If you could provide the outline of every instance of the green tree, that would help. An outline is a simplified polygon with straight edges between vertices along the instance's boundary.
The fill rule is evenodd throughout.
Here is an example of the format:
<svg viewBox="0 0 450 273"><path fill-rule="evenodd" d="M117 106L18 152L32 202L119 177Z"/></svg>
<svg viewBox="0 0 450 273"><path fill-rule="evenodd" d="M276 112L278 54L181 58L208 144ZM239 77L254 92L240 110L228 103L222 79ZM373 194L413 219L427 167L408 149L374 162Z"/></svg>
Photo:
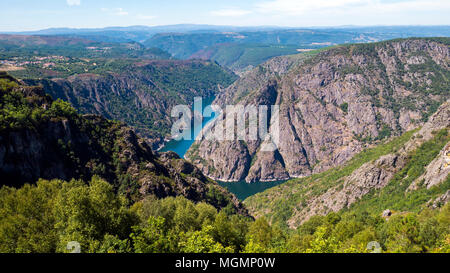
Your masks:
<svg viewBox="0 0 450 273"><path fill-rule="evenodd" d="M230 247L225 247L218 242L216 242L211 234L213 227L206 224L200 231L189 232L183 236L184 238L179 242L180 251L186 253L232 253L234 250Z"/></svg>
<svg viewBox="0 0 450 273"><path fill-rule="evenodd" d="M94 252L100 248L106 235L118 236L121 240L127 238L131 231L131 227L137 223L137 216L133 214L124 206L125 200L119 197L114 193L112 185L97 177L93 177L89 185L87 185L80 181L75 181L64 184L56 199L54 212L56 219L55 227L60 235L58 250L62 252L66 251L67 242L76 241L80 243L82 252Z"/></svg>
<svg viewBox="0 0 450 273"><path fill-rule="evenodd" d="M311 242L311 248L307 249L306 252L309 253L337 253L340 246L339 242L335 237L331 236L327 237L326 235L328 232L327 233L327 228L324 226L322 226L318 228L314 234L314 238Z"/></svg>
<svg viewBox="0 0 450 273"><path fill-rule="evenodd" d="M58 234L54 228L55 218L52 211L55 206L55 197L62 186L63 182L58 180L50 181L40 180L36 186L26 185L19 189L4 187L0 189L0 252L37 253L51 253L56 251L58 240Z"/></svg>
<svg viewBox="0 0 450 273"><path fill-rule="evenodd" d="M406 215L395 215L389 219L384 228L382 232L383 236L385 239L385 244L389 252L397 252L401 253L406 252L419 252L423 250L419 244L419 234L420 230L416 215L412 214L408 214Z"/></svg>
<svg viewBox="0 0 450 273"><path fill-rule="evenodd" d="M136 253L164 253L169 252L174 249L171 246L172 242L170 236L167 236L167 230L165 227L165 219L161 217L156 217L150 216L147 221L147 224L144 226L137 226L133 227L133 232L130 236L132 240L134 249Z"/></svg>
<svg viewBox="0 0 450 273"><path fill-rule="evenodd" d="M254 246L246 246L246 250L250 249L248 248L263 249L265 253L270 251L273 236L272 229L266 218L262 217L257 219L252 223L250 225L249 230L248 237L249 244Z"/></svg>

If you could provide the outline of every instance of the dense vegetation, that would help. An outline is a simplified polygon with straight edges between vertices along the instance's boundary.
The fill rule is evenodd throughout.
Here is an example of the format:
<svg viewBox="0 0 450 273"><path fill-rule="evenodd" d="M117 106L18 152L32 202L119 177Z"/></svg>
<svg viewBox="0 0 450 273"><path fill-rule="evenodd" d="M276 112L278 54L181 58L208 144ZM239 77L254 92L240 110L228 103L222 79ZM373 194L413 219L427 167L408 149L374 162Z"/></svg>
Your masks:
<svg viewBox="0 0 450 273"><path fill-rule="evenodd" d="M404 37L410 37L415 35L408 35L401 31L391 29L387 31L373 30L373 29L368 32L361 32L355 29L317 29L313 30L309 29L278 29L280 30L258 31L216 32L200 32L200 31L189 33L158 33L143 43L147 46L160 48L170 53L177 58L185 59L190 57L194 54L209 47L224 43L233 44L240 44L279 45L285 46L294 45L300 48L311 48L322 47L337 44L360 42L369 42ZM448 31L444 28L434 33L446 33ZM417 36L423 36L423 34L417 34Z"/></svg>
<svg viewBox="0 0 450 273"><path fill-rule="evenodd" d="M14 77L25 80L29 85L42 85L52 97L62 99L69 102L82 113L99 114L107 118L124 122L135 128L138 132L155 141L154 148L161 144L164 138L168 136L172 122L170 115L171 108L176 104L191 105L195 96L212 97L222 88L227 87L237 78L231 71L224 69L215 62L194 60L190 61L172 60L169 54L159 49L147 48L137 43L108 43L94 41L77 37L63 36L40 36L0 35L0 70L4 70Z"/></svg>
<svg viewBox="0 0 450 273"><path fill-rule="evenodd" d="M80 164L79 170L96 170L82 179L65 182L61 180L40 180L34 185L26 184L21 187L15 181L17 177L2 176L11 187L3 186L0 190L0 252L40 253L71 252L71 248L67 249L68 242L80 242L81 252L113 253L178 253L297 252L371 252L367 248L368 242L377 241L384 252L450 252L450 205L435 209L424 208L410 212L401 212L409 208L393 197L400 196L394 191L386 190L383 207L392 200L400 205L389 219L382 218L377 207L372 204L325 216L315 216L295 229L289 229L279 221L284 214L275 203L274 208L277 212L269 218L261 217L256 220L238 213L227 204L226 196L216 187L212 187L204 198L193 202L180 196L158 199L156 195L138 196L133 195L133 182L120 165L126 163L117 158L118 169L110 169L108 161L93 161L87 164L78 155L76 146L61 144L61 149L67 149L67 156ZM79 119L80 125L87 122L67 103L41 96L3 73L0 82L2 110L1 117L2 134L7 131L40 130L45 123ZM312 177L321 181L313 191L321 191L362 164L388 152L393 152L411 138L411 132L388 143L366 151L359 155L345 167ZM437 132L432 142L426 143L410 157L412 163L404 170L413 180L449 137L443 132ZM96 151L106 154L110 152L116 153L130 148L115 146L113 136L119 137L118 131L111 131L112 135L100 126L92 123L91 142L104 148ZM124 177L112 177L118 184L105 180L108 170L113 170ZM160 183L173 183L169 177L160 177ZM223 206L211 206L218 203L225 202ZM48 103L46 108L38 107ZM289 205L290 199L283 199ZM413 202L414 208L419 207Z"/></svg>
<svg viewBox="0 0 450 273"><path fill-rule="evenodd" d="M107 59L92 65L96 60L92 60L87 63L82 61L67 65L70 74L87 69L89 74L79 74L66 81L54 81L48 78L38 80L41 70L26 69L28 70L11 72L12 75L27 76L26 82L32 85L43 85L48 93L54 97L68 101L82 113L90 113L101 114L107 118L122 121L133 127L141 134L152 139L162 138L169 134L172 122L170 112L172 107L179 104L191 105L195 96L206 98L214 96L218 92L220 87L226 87L237 78L233 73L225 70L216 63L208 61L140 61L133 59ZM93 91L96 95L92 96Z"/></svg>
<svg viewBox="0 0 450 273"><path fill-rule="evenodd" d="M68 103L61 100L54 100L40 87L28 86L3 73L0 73L0 174L0 186L6 185L18 188L27 183L33 183L39 179L62 179L66 180L77 179L88 181L94 176L98 176L110 183L117 194L124 197L129 205L149 194L154 194L160 198L181 195L191 200L207 202L217 208L223 208L246 215L242 205L228 192L213 181L209 180L195 167L173 154L158 155L153 153L148 142L138 136L128 127L122 123L108 120L97 115L81 115Z"/></svg>
<svg viewBox="0 0 450 273"><path fill-rule="evenodd" d="M426 142L408 155L408 164L398 172L385 188L380 190L374 191L366 196L360 201L352 206L349 210L358 212L367 211L376 213L388 208L398 211L420 211L423 205L437 196L444 193L450 189L450 176L441 184L428 189L425 187L412 191L407 191L409 186L425 172L425 168L431 163L450 140L450 136L447 128L434 133L434 138Z"/></svg>
<svg viewBox="0 0 450 273"><path fill-rule="evenodd" d="M137 42L123 43L112 43L100 42L77 37L63 36L33 36L11 35L0 35L0 59L8 59L16 57L27 58L45 56L62 56L74 58L132 58L155 59L169 59L171 55L158 48L146 48Z"/></svg>
<svg viewBox="0 0 450 273"><path fill-rule="evenodd" d="M255 253L266 252L318 252L322 253L343 252L371 252L366 248L369 242L376 241L380 243L383 251L394 252L450 252L450 204L439 210L425 210L420 213L408 213L395 215L388 220L365 213L345 213L314 217L294 231L285 231L261 218L255 221L236 214L228 214L224 211L219 212L213 207L205 203L194 203L181 197L163 199L159 200L151 196L129 207L123 199L114 193L112 186L95 176L88 185L80 181L63 182L58 180L48 181L41 180L35 186L27 185L20 189L4 187L0 190L0 252L71 252L67 247L68 243L73 241L80 242L81 252L122 253L224 253L247 252Z"/></svg>
<svg viewBox="0 0 450 273"><path fill-rule="evenodd" d="M24 89L19 89L19 84L12 78L10 78L4 74L0 74L0 130L15 130L35 128L39 124L50 120L72 118L76 116L76 112L69 103L59 100L53 101L48 97L31 96L26 98L23 94L27 90L33 90L29 87L21 87ZM43 103L50 103L49 107L46 110L37 106Z"/></svg>
<svg viewBox="0 0 450 273"><path fill-rule="evenodd" d="M343 211L322 216L314 216L293 230L287 226L295 211L306 208L307 201L343 183L344 178L363 165L391 153L397 153L416 131L412 131L386 142L382 139L391 137L391 130L380 123L380 145L358 154L344 166L305 178L296 179L245 200L257 220L238 213L232 205L231 195L206 178L181 159L156 157L145 143L127 130L123 124L94 116L86 117L79 114L70 104L59 99L54 101L39 87L26 86L8 75L0 73L0 146L0 153L24 136L31 136L32 141L45 139L45 164L56 161L64 166L66 179L41 179L34 185L22 183L35 181L1 169L2 185L0 192L0 252L71 252L67 247L70 241L80 242L82 252L111 253L255 253L273 252L290 253L307 252L334 253L372 252L367 247L370 242L378 242L383 252L450 252L450 203L433 209L426 203L449 190L450 176L439 186L408 192L407 188L424 173L426 167L450 140L447 130L433 132L434 137L420 146L408 155L406 164L383 189L373 191ZM136 63L134 59L125 58L110 60L100 58L85 60L70 58L70 62L52 68L59 76L68 77L84 72L89 72L106 78L131 66L135 68L130 77L137 79L147 72L153 77L135 85L152 99L165 90L161 100L167 103L182 103L193 94L192 87L212 94L217 81L224 84L231 82L235 77L230 73L224 73L216 63L180 62ZM136 100L136 96L114 96L112 91L104 98L109 104L108 115L126 121L140 129L151 128L152 133L166 134L168 123L161 122L162 112L156 114L133 108L129 103ZM426 99L430 95L447 95L449 73L435 67L429 61L419 65L411 65L414 72L432 71L433 76L431 89L400 83L414 92L424 94L420 97L429 113L424 119L436 110L439 103ZM240 56L246 63L259 62L267 53L237 47L236 51L231 50L223 61ZM357 55L374 55L375 47L369 45L357 47L350 46L336 50L348 50ZM408 106L408 101L395 101L388 95L385 102L394 110ZM41 68L30 66L27 71L17 71L18 75L38 77ZM79 98L73 104L84 112L90 112L93 106ZM22 161L17 155L2 157L0 162L15 163ZM70 137L48 134L69 127ZM188 183L206 179L205 185L190 188ZM141 178L145 178L150 190L143 195ZM382 217L380 213L387 208L394 210L391 217ZM351 67L343 69L340 73L359 73ZM348 102L338 106L344 112L348 112ZM51 87L53 83L47 79L43 81L45 88ZM63 96L63 89L54 89L56 96ZM179 173L173 175L174 169L181 169ZM381 103L374 98L373 105ZM200 73L187 73L194 70ZM190 200L179 195L189 196Z"/></svg>
<svg viewBox="0 0 450 273"><path fill-rule="evenodd" d="M368 252L369 242L376 242L380 244L381 252L396 252L403 253L426 252L450 252L450 203L439 210L424 209L419 213L408 212L395 214L388 219L364 211L360 212L331 213L326 216L315 216L300 226L290 240L289 245L294 252L317 252L321 253L350 252Z"/></svg>
<svg viewBox="0 0 450 273"><path fill-rule="evenodd" d="M0 134L6 138L12 133L28 131L36 133L43 131L46 126L56 126L60 122L65 122L74 129L71 133L80 137L87 136L91 137L89 143L82 143L78 140L70 141L60 136L43 136L37 133L36 137L42 138L46 143L46 150L49 154L47 160L55 156L70 169L73 177L88 178L94 173L110 178L114 177L119 178L114 171L113 161L118 162L118 154L114 150L120 148L115 146L119 145L117 134L123 124L102 119L85 119L68 103L61 100L52 100L50 96L45 94L41 88L21 85L14 79L4 74L0 74ZM23 183L24 178L18 177L18 184ZM3 140L0 144L8 145ZM9 181L2 181L2 185ZM86 169L86 165L91 166Z"/></svg>
<svg viewBox="0 0 450 273"><path fill-rule="evenodd" d="M331 212L326 216L314 216L307 221L299 225L297 231L297 251L310 251L310 247L320 252L330 252L363 251L368 241L375 241L380 243L384 251L401 252L450 251L450 219L449 210L450 204L446 205L440 212L431 208L429 201L447 192L450 187L450 176L442 183L431 188L421 187L416 190L408 191L408 187L424 173L426 167L439 153L450 140L448 129L435 132L431 140L424 143L408 155L406 164L389 182L386 187L378 190L373 190L348 208L343 209L338 213ZM344 167L333 169L311 177L294 180L273 188L249 198L244 202L249 208L253 215L268 218L272 224L288 230L287 223L296 221L294 211L305 210L309 200L322 194L333 187L343 184L344 178L349 175L364 163L372 161L387 153L396 153L411 137L415 131L411 131L404 135L396 138L392 141L367 150L356 156ZM382 212L389 207L393 212L393 216L381 218Z"/></svg>

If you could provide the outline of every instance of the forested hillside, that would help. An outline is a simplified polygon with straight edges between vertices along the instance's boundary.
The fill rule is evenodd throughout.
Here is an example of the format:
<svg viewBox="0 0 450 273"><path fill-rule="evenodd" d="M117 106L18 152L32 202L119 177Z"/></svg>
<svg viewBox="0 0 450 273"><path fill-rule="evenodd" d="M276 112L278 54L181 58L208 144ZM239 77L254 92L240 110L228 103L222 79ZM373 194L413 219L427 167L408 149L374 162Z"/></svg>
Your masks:
<svg viewBox="0 0 450 273"><path fill-rule="evenodd" d="M450 249L450 204L438 209L425 209L418 213L400 212L388 219L373 214L352 212L313 217L295 230L284 230L262 218L255 220L235 214L229 214L224 210L217 212L216 208L203 202L195 204L183 197L160 199L149 197L129 207L114 192L111 185L94 176L89 184L80 181L64 182L56 180L52 181L39 181L36 186L27 185L20 189L4 187L0 189L0 253L38 253L71 252L67 242L79 242L82 253L263 253L367 253L374 250L366 248L369 242L379 241L382 252L433 252L448 253Z"/></svg>
<svg viewBox="0 0 450 273"><path fill-rule="evenodd" d="M390 28L373 28L335 28L305 29L291 29L247 30L243 29L207 31L184 32L160 32L142 43L148 47L156 47L168 52L176 58L185 59L200 51L216 45L227 43L231 43L235 45L247 45L254 44L263 45L296 46L299 48L315 48L348 43L357 43L373 42L390 39L406 37L437 36L446 36L449 32L448 27L426 27L422 28L394 27Z"/></svg>
<svg viewBox="0 0 450 273"><path fill-rule="evenodd" d="M133 130L122 123L108 120L98 115L81 115L68 103L61 100L54 100L40 87L24 85L6 74L0 74L0 174L1 178L0 185L6 185L18 188L27 183L34 183L39 179L60 179L68 181L75 179L89 181L96 175L109 183L116 193L132 204L151 194L159 198L171 196L183 196L196 202L207 202L218 208L225 208L245 215L246 211L235 197L219 186L213 181L208 179L196 168L173 153L155 154L151 149L148 142L135 134Z"/></svg>
<svg viewBox="0 0 450 273"><path fill-rule="evenodd" d="M426 102L417 104L424 114L411 132L408 126L378 139L355 139L367 145L344 165L305 178L295 179L247 199L245 203L249 210L230 193L208 178L195 166L172 153L154 153L148 141L121 122L111 121L97 115L81 115L68 102L52 99L46 90L74 90L69 87L55 88L59 83L63 86L79 81L98 90L105 87L100 82L111 73L86 74L62 79L26 80L30 83L42 82L43 86L28 85L4 73L0 74L0 197L0 252L39 253L68 252L67 242L79 241L82 252L113 253L255 253L292 252L349 253L372 252L367 247L369 242L378 241L383 252L450 252L449 157L449 101L437 109L438 102L446 97L447 76L445 68L447 52L441 41L432 42L424 47L444 55L444 62L434 54L432 69L431 82L424 81L428 87L415 86L409 98ZM291 77L290 70L311 62L307 55L274 58L229 88L227 95L222 93L218 100L229 101L246 101L255 94L269 94L278 88L275 80ZM139 71L163 65L165 70L159 74L153 70L161 85L172 76L178 79L176 67L197 65L200 70L207 66L221 68L214 63L179 62L174 68L171 63L148 61L136 66L133 81L140 77ZM382 106L399 105L397 97L392 101L379 98ZM334 106L348 113L352 107L351 102ZM329 52L311 54L320 64ZM325 95L323 107L334 109ZM423 79L420 68L413 77ZM184 85L194 80L186 78L179 81ZM248 92L252 82L256 83L254 92ZM433 94L428 102L422 92ZM374 109L383 109L374 102ZM400 109L410 109L400 103ZM366 100L374 97L362 95ZM112 91L120 84L114 83Z"/></svg>
<svg viewBox="0 0 450 273"><path fill-rule="evenodd" d="M238 74L244 74L260 64L274 57L285 55L297 54L302 51L308 52L312 49L302 49L295 45L275 45L253 44L219 44L207 48L196 53L189 58L194 59L198 58L208 60L213 60L219 63L219 64L232 70Z"/></svg>
<svg viewBox="0 0 450 273"><path fill-rule="evenodd" d="M99 114L107 118L125 122L151 141L154 149L158 148L169 135L173 120L170 115L172 107L179 104L191 105L195 96L206 98L215 96L221 88L227 88L237 77L234 73L211 61L191 60L170 60L169 54L159 49L147 48L138 43L107 43L69 36L44 36L0 35L0 69L17 78L24 80L31 85L42 85L52 97L62 99L69 102L82 113Z"/></svg>
<svg viewBox="0 0 450 273"><path fill-rule="evenodd" d="M55 98L59 98L68 101L77 109L83 113L99 114L107 118L125 122L134 128L143 136L151 140L154 149L163 143L164 138L169 137L172 123L171 112L173 105L192 105L194 97L201 97L205 98L214 96L220 89L232 83L236 77L233 73L225 70L215 63L208 61L148 61L126 60L108 60L104 65L93 70L88 73L81 73L66 78L44 79L27 78L26 82L32 85L43 85L49 94Z"/></svg>
<svg viewBox="0 0 450 273"><path fill-rule="evenodd" d="M0 58L6 59L14 57L26 58L52 56L62 56L74 58L126 58L137 57L147 59L169 59L171 55L158 48L146 48L142 45L136 42L120 43L111 43L95 41L87 38L64 36L40 36L18 35L4 35L0 34Z"/></svg>

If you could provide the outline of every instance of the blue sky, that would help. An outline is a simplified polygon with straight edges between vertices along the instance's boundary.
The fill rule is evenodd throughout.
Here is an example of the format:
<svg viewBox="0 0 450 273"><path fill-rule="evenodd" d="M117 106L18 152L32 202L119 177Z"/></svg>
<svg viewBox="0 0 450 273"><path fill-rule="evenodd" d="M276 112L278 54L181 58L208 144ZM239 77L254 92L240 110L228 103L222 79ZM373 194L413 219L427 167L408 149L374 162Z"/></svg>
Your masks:
<svg viewBox="0 0 450 273"><path fill-rule="evenodd" d="M150 26L188 23L195 24L203 24L249 26L271 25L301 27L312 26L367 25L450 25L450 0L307 0L228 0L224 1L204 0L126 0L1 0L0 21L0 31L10 31L33 30L54 27L62 27L85 28L115 26L146 25Z"/></svg>

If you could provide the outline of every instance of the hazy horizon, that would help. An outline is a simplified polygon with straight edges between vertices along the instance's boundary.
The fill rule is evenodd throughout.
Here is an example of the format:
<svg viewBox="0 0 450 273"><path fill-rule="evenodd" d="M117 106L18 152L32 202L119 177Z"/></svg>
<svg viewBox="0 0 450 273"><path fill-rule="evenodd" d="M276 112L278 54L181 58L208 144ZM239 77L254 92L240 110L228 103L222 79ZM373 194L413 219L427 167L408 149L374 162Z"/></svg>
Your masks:
<svg viewBox="0 0 450 273"><path fill-rule="evenodd" d="M0 31L0 33L14 33L31 32L35 32L49 30L67 29L74 30L98 30L126 28L152 28L184 26L192 26L199 27L195 30L202 30L201 27L205 27L212 28L216 27L219 28L243 28L241 29L250 28L260 29L267 28L292 29L308 29L349 28L359 28L382 27L450 27L450 24L422 25L417 24L393 25L340 25L318 26L294 26L272 25L250 25L246 26L242 25L225 25L203 24L170 24L168 25L123 25L125 26L114 25L102 27L63 27L54 27L34 29L27 30L5 31Z"/></svg>
<svg viewBox="0 0 450 273"><path fill-rule="evenodd" d="M112 1L102 0L97 1L79 0L45 0L41 1L21 0L4 0L3 8L0 12L0 32L9 32L34 31L52 28L93 28L143 26L153 27L186 24L243 27L282 27L305 28L317 27L372 26L445 26L450 25L450 1L442 0L320 0L313 1L299 0L257 0L243 1L231 0L226 2L199 0L188 1L172 0L162 2L156 1L131 0L127 1L117 0Z"/></svg>

